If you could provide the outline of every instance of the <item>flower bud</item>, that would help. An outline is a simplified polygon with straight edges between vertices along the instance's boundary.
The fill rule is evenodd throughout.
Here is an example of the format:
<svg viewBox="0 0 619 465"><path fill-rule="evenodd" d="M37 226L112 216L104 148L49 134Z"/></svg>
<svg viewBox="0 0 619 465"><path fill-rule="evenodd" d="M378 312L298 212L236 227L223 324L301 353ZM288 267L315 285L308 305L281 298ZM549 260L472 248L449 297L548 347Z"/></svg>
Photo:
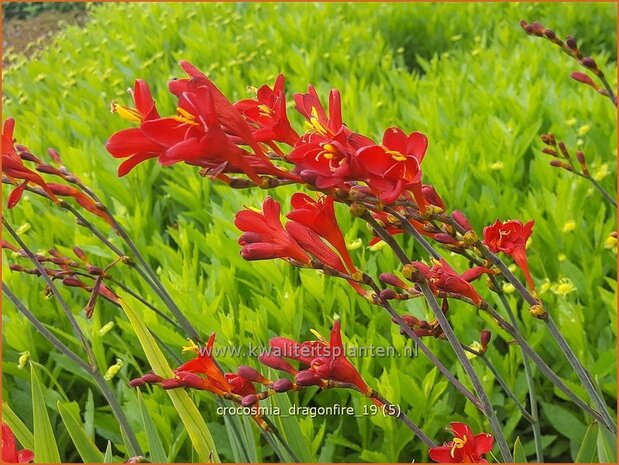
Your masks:
<svg viewBox="0 0 619 465"><path fill-rule="evenodd" d="M409 280L414 281L418 276L418 271L416 267L411 264L407 264L403 266L402 271L403 275Z"/></svg>
<svg viewBox="0 0 619 465"><path fill-rule="evenodd" d="M350 200L355 201L361 200L367 196L367 193L362 186L353 186L350 190L348 194Z"/></svg>
<svg viewBox="0 0 619 465"><path fill-rule="evenodd" d="M381 300L392 300L397 299L398 295L396 292L391 289L385 289L380 292L380 296Z"/></svg>
<svg viewBox="0 0 619 465"><path fill-rule="evenodd" d="M272 389L276 392L280 393L289 391L294 388L294 384L288 379L279 379L272 384Z"/></svg>
<svg viewBox="0 0 619 465"><path fill-rule="evenodd" d="M598 69L596 61L591 57L584 57L581 61L582 65L585 67L594 71L597 71Z"/></svg>
<svg viewBox="0 0 619 465"><path fill-rule="evenodd" d="M183 387L183 384L179 381L181 380L174 378L170 378L172 379L167 379L162 381L161 384L161 388L165 390L174 389L178 388Z"/></svg>
<svg viewBox="0 0 619 465"><path fill-rule="evenodd" d="M257 403L259 399L258 398L255 394L251 394L246 396L241 400L241 405L244 407L251 407Z"/></svg>
<svg viewBox="0 0 619 465"><path fill-rule="evenodd" d="M49 156L51 157L54 162L58 164L62 164L62 163L59 152L53 148L49 148L48 151Z"/></svg>
<svg viewBox="0 0 619 465"><path fill-rule="evenodd" d="M543 134L540 136L543 143L547 145L554 146L556 146L556 140L554 134L550 133L546 134Z"/></svg>
<svg viewBox="0 0 619 465"><path fill-rule="evenodd" d="M433 238L438 242L445 244L454 245L460 245L459 242L450 235L445 233L436 233L438 234L434 234Z"/></svg>
<svg viewBox="0 0 619 465"><path fill-rule="evenodd" d="M530 307L529 311L531 315L532 316L538 319L547 320L548 318L548 314L544 308L541 304L535 304Z"/></svg>
<svg viewBox="0 0 619 465"><path fill-rule="evenodd" d="M141 377L139 377L129 381L129 383L128 383L130 387L138 387L144 385L145 383Z"/></svg>
<svg viewBox="0 0 619 465"><path fill-rule="evenodd" d="M407 286L405 282L395 275L390 273L381 273L379 276L379 280L384 283L387 284L400 288L406 288Z"/></svg>
<svg viewBox="0 0 619 465"><path fill-rule="evenodd" d="M26 270L25 269L22 265L16 264L10 264L9 267L10 270L18 272L22 272Z"/></svg>
<svg viewBox="0 0 619 465"><path fill-rule="evenodd" d="M271 381L264 377L262 374L252 367L248 366L239 366L237 370L237 374L242 377L252 382L256 382L262 384L269 384Z"/></svg>
<svg viewBox="0 0 619 465"><path fill-rule="evenodd" d="M584 73L575 71L570 74L570 77L575 80L582 83L590 86L596 89L598 88L598 87L590 77Z"/></svg>
<svg viewBox="0 0 619 465"><path fill-rule="evenodd" d="M354 217L359 217L363 216L366 212L367 211L366 207L362 204L358 202L354 202L349 206L350 214Z"/></svg>
<svg viewBox="0 0 619 465"><path fill-rule="evenodd" d="M544 32L544 34L548 39L552 40L556 39L556 35L554 31L550 29L546 29Z"/></svg>
<svg viewBox="0 0 619 465"><path fill-rule="evenodd" d="M285 371L293 375L295 375L297 372L287 361L282 358L265 352L258 357L258 361L262 364L268 367L278 370Z"/></svg>
<svg viewBox="0 0 619 465"><path fill-rule="evenodd" d="M142 380L146 383L151 384L156 384L162 382L164 379L160 376L159 376L154 373L148 373L142 376Z"/></svg>
<svg viewBox="0 0 619 465"><path fill-rule="evenodd" d="M320 377L310 370L304 370L299 372L296 376L296 383L301 386L321 386L323 383Z"/></svg>
<svg viewBox="0 0 619 465"><path fill-rule="evenodd" d="M486 351L487 346L491 339L491 333L489 330L485 329L481 331L480 336L480 342L484 352Z"/></svg>
<svg viewBox="0 0 619 465"><path fill-rule="evenodd" d="M556 150L550 147L544 147L542 150L542 152L546 154L557 158L558 154Z"/></svg>
<svg viewBox="0 0 619 465"><path fill-rule="evenodd" d="M570 156L570 155L564 143L563 142L559 142L558 146L561 152L562 156L569 160Z"/></svg>
<svg viewBox="0 0 619 465"><path fill-rule="evenodd" d="M573 171L572 167L569 164L559 160L554 160L550 161L550 166L551 166L564 169L568 171Z"/></svg>
<svg viewBox="0 0 619 465"><path fill-rule="evenodd" d="M479 240L479 238L476 232L472 230L469 230L463 235L462 240L465 246L470 247L477 243Z"/></svg>
<svg viewBox="0 0 619 465"><path fill-rule="evenodd" d="M472 230L473 229L470 223L464 213L458 210L454 210L452 214L452 217L456 223L460 226L466 231Z"/></svg>
<svg viewBox="0 0 619 465"><path fill-rule="evenodd" d="M576 40L572 37L571 36L567 36L566 41L565 41L568 48L574 51L575 51L578 49Z"/></svg>

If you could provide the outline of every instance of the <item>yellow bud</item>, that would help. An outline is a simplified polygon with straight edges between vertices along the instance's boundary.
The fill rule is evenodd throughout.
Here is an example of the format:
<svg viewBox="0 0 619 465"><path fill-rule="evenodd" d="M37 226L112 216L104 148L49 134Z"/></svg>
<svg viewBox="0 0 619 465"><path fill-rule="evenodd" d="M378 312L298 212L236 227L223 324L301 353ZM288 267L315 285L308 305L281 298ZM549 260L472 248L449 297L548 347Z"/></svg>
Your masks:
<svg viewBox="0 0 619 465"><path fill-rule="evenodd" d="M489 166L490 170L494 170L496 171L501 170L504 168L504 164L502 161L498 161L493 163Z"/></svg>
<svg viewBox="0 0 619 465"><path fill-rule="evenodd" d="M585 124L579 127L577 132L579 136L583 136L587 134L589 132L590 128L590 126Z"/></svg>
<svg viewBox="0 0 619 465"><path fill-rule="evenodd" d="M577 290L574 284L567 278L564 278L551 287L551 291L555 294L561 296L565 296Z"/></svg>
<svg viewBox="0 0 619 465"><path fill-rule="evenodd" d="M546 278L539 288L539 294L542 294L546 292L551 288L551 284L549 279L547 278Z"/></svg>
<svg viewBox="0 0 619 465"><path fill-rule="evenodd" d="M465 246L471 246L478 242L479 238L475 231L471 230L469 231L468 231L463 235L462 240Z"/></svg>
<svg viewBox="0 0 619 465"><path fill-rule="evenodd" d="M24 368L29 359L30 353L29 351L24 351L26 352L21 352L18 360L18 368L20 369Z"/></svg>
<svg viewBox="0 0 619 465"><path fill-rule="evenodd" d="M112 380L117 374L120 370L123 367L124 363L121 359L117 359L116 363L108 368L105 374L104 375L104 379L108 381Z"/></svg>
<svg viewBox="0 0 619 465"><path fill-rule="evenodd" d="M113 321L111 321L107 323L102 327L100 328L99 333L100 336L104 336L108 333L114 328L115 324Z"/></svg>
<svg viewBox="0 0 619 465"><path fill-rule="evenodd" d="M564 254L559 254L558 257L559 262L563 262L567 260L567 256Z"/></svg>
<svg viewBox="0 0 619 465"><path fill-rule="evenodd" d="M600 181L606 177L609 173L609 171L608 164L602 164L598 170L593 174L593 179L596 181Z"/></svg>
<svg viewBox="0 0 619 465"><path fill-rule="evenodd" d="M378 300L379 299L377 294L376 293L372 291L368 291L364 296L365 299L369 302L373 304L375 304Z"/></svg>
<svg viewBox="0 0 619 465"><path fill-rule="evenodd" d="M381 240L373 245L368 247L369 250L373 252L376 252L381 250L388 245L387 244L387 243Z"/></svg>
<svg viewBox="0 0 619 465"><path fill-rule="evenodd" d="M503 283L502 288L502 289L504 293L509 294L513 293L515 291L515 287L510 283Z"/></svg>
<svg viewBox="0 0 619 465"><path fill-rule="evenodd" d="M22 235L28 232L31 228L31 224L27 222L23 224L16 230L16 232L18 235Z"/></svg>
<svg viewBox="0 0 619 465"><path fill-rule="evenodd" d="M617 238L611 235L610 235L605 239L604 244L604 248L607 249L611 249L617 246Z"/></svg>
<svg viewBox="0 0 619 465"><path fill-rule="evenodd" d="M362 204L358 202L353 202L350 206L349 208L350 212L353 217L360 217L365 214L367 210L365 206Z"/></svg>
<svg viewBox="0 0 619 465"><path fill-rule="evenodd" d="M548 315L544 308L541 304L531 305L529 312L530 311L531 316L535 317L536 318L546 320L548 316Z"/></svg>
<svg viewBox="0 0 619 465"><path fill-rule="evenodd" d="M479 342L475 341L469 345L474 350L478 351L479 352L483 352L483 348ZM470 360L478 356L468 351L466 353L466 357Z"/></svg>
<svg viewBox="0 0 619 465"><path fill-rule="evenodd" d="M410 280L415 273L417 273L417 269L414 265L410 264L403 265L402 272L404 276L404 277Z"/></svg>
<svg viewBox="0 0 619 465"><path fill-rule="evenodd" d="M569 220L564 223L562 230L563 233L568 233L574 231L576 228L576 222L573 220Z"/></svg>
<svg viewBox="0 0 619 465"><path fill-rule="evenodd" d="M564 123L568 126L573 126L577 123L577 119L573 117L569 119Z"/></svg>
<svg viewBox="0 0 619 465"><path fill-rule="evenodd" d="M361 247L363 244L362 240L359 238L357 238L357 239L347 244L347 249L351 251L355 250Z"/></svg>

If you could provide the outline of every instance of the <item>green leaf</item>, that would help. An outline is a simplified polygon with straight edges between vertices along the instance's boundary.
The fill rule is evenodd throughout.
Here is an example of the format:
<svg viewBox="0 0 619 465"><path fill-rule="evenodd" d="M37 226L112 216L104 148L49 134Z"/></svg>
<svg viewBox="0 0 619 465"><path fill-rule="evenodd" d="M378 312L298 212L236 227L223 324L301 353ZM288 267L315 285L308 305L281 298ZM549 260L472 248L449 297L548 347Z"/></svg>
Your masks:
<svg viewBox="0 0 619 465"><path fill-rule="evenodd" d="M597 440L599 433L599 426L597 422L593 422L588 428L584 437L582 443L575 460L576 463L589 463L597 461Z"/></svg>
<svg viewBox="0 0 619 465"><path fill-rule="evenodd" d="M113 463L113 459L112 446L111 441L108 440L106 448L106 450L104 458L104 463Z"/></svg>
<svg viewBox="0 0 619 465"><path fill-rule="evenodd" d="M167 455L164 449L153 421L149 414L140 390L138 388L137 392L138 402L148 442L151 462L162 463L167 462Z"/></svg>
<svg viewBox="0 0 619 465"><path fill-rule="evenodd" d="M604 463L617 463L617 453L616 438L611 432L604 428L599 428L599 433L597 439L597 448L598 452L599 462Z"/></svg>
<svg viewBox="0 0 619 465"><path fill-rule="evenodd" d="M199 411L187 393L182 390L166 390L187 431L192 443L198 454L201 462L220 462L217 451L211 434ZM119 297L119 302L126 314L136 334L154 373L164 378L173 378L174 374L162 352L148 330L140 315L134 311L129 304Z"/></svg>
<svg viewBox="0 0 619 465"><path fill-rule="evenodd" d="M521 441L519 436L518 436L515 441L514 445L513 452L514 463L527 463L527 458Z"/></svg>
<svg viewBox="0 0 619 465"><path fill-rule="evenodd" d="M43 392L35 370L34 365L31 364L31 381L33 409L34 439L34 455L36 463L60 463L61 461L53 431L46 407Z"/></svg>
<svg viewBox="0 0 619 465"><path fill-rule="evenodd" d="M2 420L10 427L18 441L24 448L32 450L34 447L34 437L31 431L27 427L11 409L7 402L2 402Z"/></svg>
<svg viewBox="0 0 619 465"><path fill-rule="evenodd" d="M69 404L64 404L58 400L58 411L67 430L80 456L85 463L101 463L104 458L103 454L99 451L93 442L89 438L84 428L80 422L78 415L77 419L68 407ZM77 406L76 402L74 405Z"/></svg>

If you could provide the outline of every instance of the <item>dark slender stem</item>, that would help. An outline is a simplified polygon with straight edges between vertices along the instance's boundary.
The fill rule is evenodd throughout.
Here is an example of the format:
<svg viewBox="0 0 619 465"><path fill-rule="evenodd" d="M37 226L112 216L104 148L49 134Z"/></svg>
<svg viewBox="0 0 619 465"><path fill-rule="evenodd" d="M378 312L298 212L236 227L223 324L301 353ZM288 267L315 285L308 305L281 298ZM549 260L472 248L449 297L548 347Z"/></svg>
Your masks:
<svg viewBox="0 0 619 465"><path fill-rule="evenodd" d="M501 425L479 378L470 361L466 356L455 333L432 292L426 283L418 283L421 289L451 346L473 385L494 433L502 455L505 462L509 463L514 461L508 444L503 433Z"/></svg>
<svg viewBox="0 0 619 465"><path fill-rule="evenodd" d="M541 440L541 432L539 422L539 416L535 382L533 378L533 373L530 365L529 358L521 346L521 350L529 394L529 398L532 420L533 418L532 426L537 459L538 463L543 463L543 446ZM500 287L497 278L491 275L491 281L508 316L514 328L518 329L518 322L504 293Z"/></svg>
<svg viewBox="0 0 619 465"><path fill-rule="evenodd" d="M458 380L441 362L406 323L387 301L379 298L380 289L372 279L368 275L367 282L377 295L377 304L382 306L387 311L400 327L406 335L410 337L422 351L434 364L439 370L450 382L459 391L479 409L484 411L479 399L461 384ZM375 230L378 235L394 250L403 264L411 263L408 258L391 235L386 232L370 215L363 216Z"/></svg>
<svg viewBox="0 0 619 465"><path fill-rule="evenodd" d="M440 255L428 242L410 223L407 219L402 216L396 211L388 207L386 210L400 220L402 226L424 249L430 256L436 259L441 259Z"/></svg>
<svg viewBox="0 0 619 465"><path fill-rule="evenodd" d="M18 244L35 266L48 285L68 319L76 335L81 342L91 365L94 365L95 358L91 348L83 332L73 314L69 308L66 302L41 263L37 259L19 236L8 223L4 217L2 220L3 225L9 233Z"/></svg>
<svg viewBox="0 0 619 465"><path fill-rule="evenodd" d="M429 438L421 429L421 428L412 421L401 409L390 402L374 390L372 396L388 407L387 413L393 411L398 413L390 416L394 416L402 421L418 438L422 440L427 447L431 448L436 447L436 443Z"/></svg>
<svg viewBox="0 0 619 465"><path fill-rule="evenodd" d="M617 201L592 177L590 175L588 178L590 181L606 199L612 205L616 208L617 208Z"/></svg>
<svg viewBox="0 0 619 465"><path fill-rule="evenodd" d="M64 354L86 372L90 373L90 365L80 357L68 347L50 331L46 327L40 320L26 308L24 304L20 301L6 284L2 282L2 288L3 292L16 307L50 343L58 350Z"/></svg>
<svg viewBox="0 0 619 465"><path fill-rule="evenodd" d="M51 344L57 349L64 354L86 372L91 375L110 406L121 428L124 432L128 442L127 446L129 451L132 455L141 455L142 452L136 437L120 405L113 394L107 383L95 365L90 365L65 345L38 320L13 293L4 282L2 286L3 292L16 307Z"/></svg>
<svg viewBox="0 0 619 465"><path fill-rule="evenodd" d="M198 332L176 304L161 282L156 274L140 253L132 239L125 230L115 218L111 212L91 189L83 184L80 180L76 178L75 183L101 207L106 213L110 219L114 229L127 245L136 259L141 265L156 287L160 290L160 294L164 301L179 323L190 337L199 341L201 340Z"/></svg>
<svg viewBox="0 0 619 465"><path fill-rule="evenodd" d="M608 93L608 97L611 101L615 107L617 107L616 96L610 84L603 73L602 75L598 75L598 77L602 83Z"/></svg>
<svg viewBox="0 0 619 465"><path fill-rule="evenodd" d="M566 386L563 382L530 346L527 342L514 327L510 324L492 307L488 306L484 310L494 318L500 326L513 336L527 354L545 376L571 399L574 403L612 431L612 426L607 423L605 419L600 413L593 409L570 389Z"/></svg>
<svg viewBox="0 0 619 465"><path fill-rule="evenodd" d="M485 353L478 351L467 345L461 343L462 349L476 356L489 368L504 391L517 407L528 422L533 423L534 419L510 388L498 370L487 356Z"/></svg>

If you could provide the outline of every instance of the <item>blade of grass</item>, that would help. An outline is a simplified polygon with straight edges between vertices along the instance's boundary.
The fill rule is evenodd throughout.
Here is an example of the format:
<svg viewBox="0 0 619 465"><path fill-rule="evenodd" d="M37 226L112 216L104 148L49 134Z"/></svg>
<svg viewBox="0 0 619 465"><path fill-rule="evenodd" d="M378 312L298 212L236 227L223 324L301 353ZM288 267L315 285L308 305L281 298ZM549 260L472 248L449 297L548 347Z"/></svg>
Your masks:
<svg viewBox="0 0 619 465"><path fill-rule="evenodd" d="M138 403L140 410L143 423L146 434L149 447L150 458L152 462L161 463L165 463L167 460L167 456L155 425L147 410L141 391L137 390Z"/></svg>
<svg viewBox="0 0 619 465"><path fill-rule="evenodd" d="M592 463L597 462L597 440L599 433L599 425L597 422L593 422L588 428L583 439L575 460L575 463Z"/></svg>
<svg viewBox="0 0 619 465"><path fill-rule="evenodd" d="M61 463L59 452L45 403L42 388L33 365L31 365L31 383L33 408L34 442L34 454L36 463Z"/></svg>
<svg viewBox="0 0 619 465"><path fill-rule="evenodd" d="M34 435L12 410L9 406L7 402L2 402L2 420L10 427L17 439L24 448L32 450L34 449Z"/></svg>
<svg viewBox="0 0 619 465"><path fill-rule="evenodd" d="M113 463L113 457L111 441L108 440L106 448L106 450L103 463Z"/></svg>
<svg viewBox="0 0 619 465"><path fill-rule="evenodd" d="M101 463L104 459L104 455L99 451L95 445L89 438L84 428L78 418L75 417L68 405L59 401L57 402L58 410L67 431L84 463Z"/></svg>
<svg viewBox="0 0 619 465"><path fill-rule="evenodd" d="M186 392L182 390L166 390L187 431L201 462L220 462L211 433L196 406ZM119 302L130 322L137 336L154 373L164 378L173 378L174 374L167 361L142 319L124 299L119 298Z"/></svg>

